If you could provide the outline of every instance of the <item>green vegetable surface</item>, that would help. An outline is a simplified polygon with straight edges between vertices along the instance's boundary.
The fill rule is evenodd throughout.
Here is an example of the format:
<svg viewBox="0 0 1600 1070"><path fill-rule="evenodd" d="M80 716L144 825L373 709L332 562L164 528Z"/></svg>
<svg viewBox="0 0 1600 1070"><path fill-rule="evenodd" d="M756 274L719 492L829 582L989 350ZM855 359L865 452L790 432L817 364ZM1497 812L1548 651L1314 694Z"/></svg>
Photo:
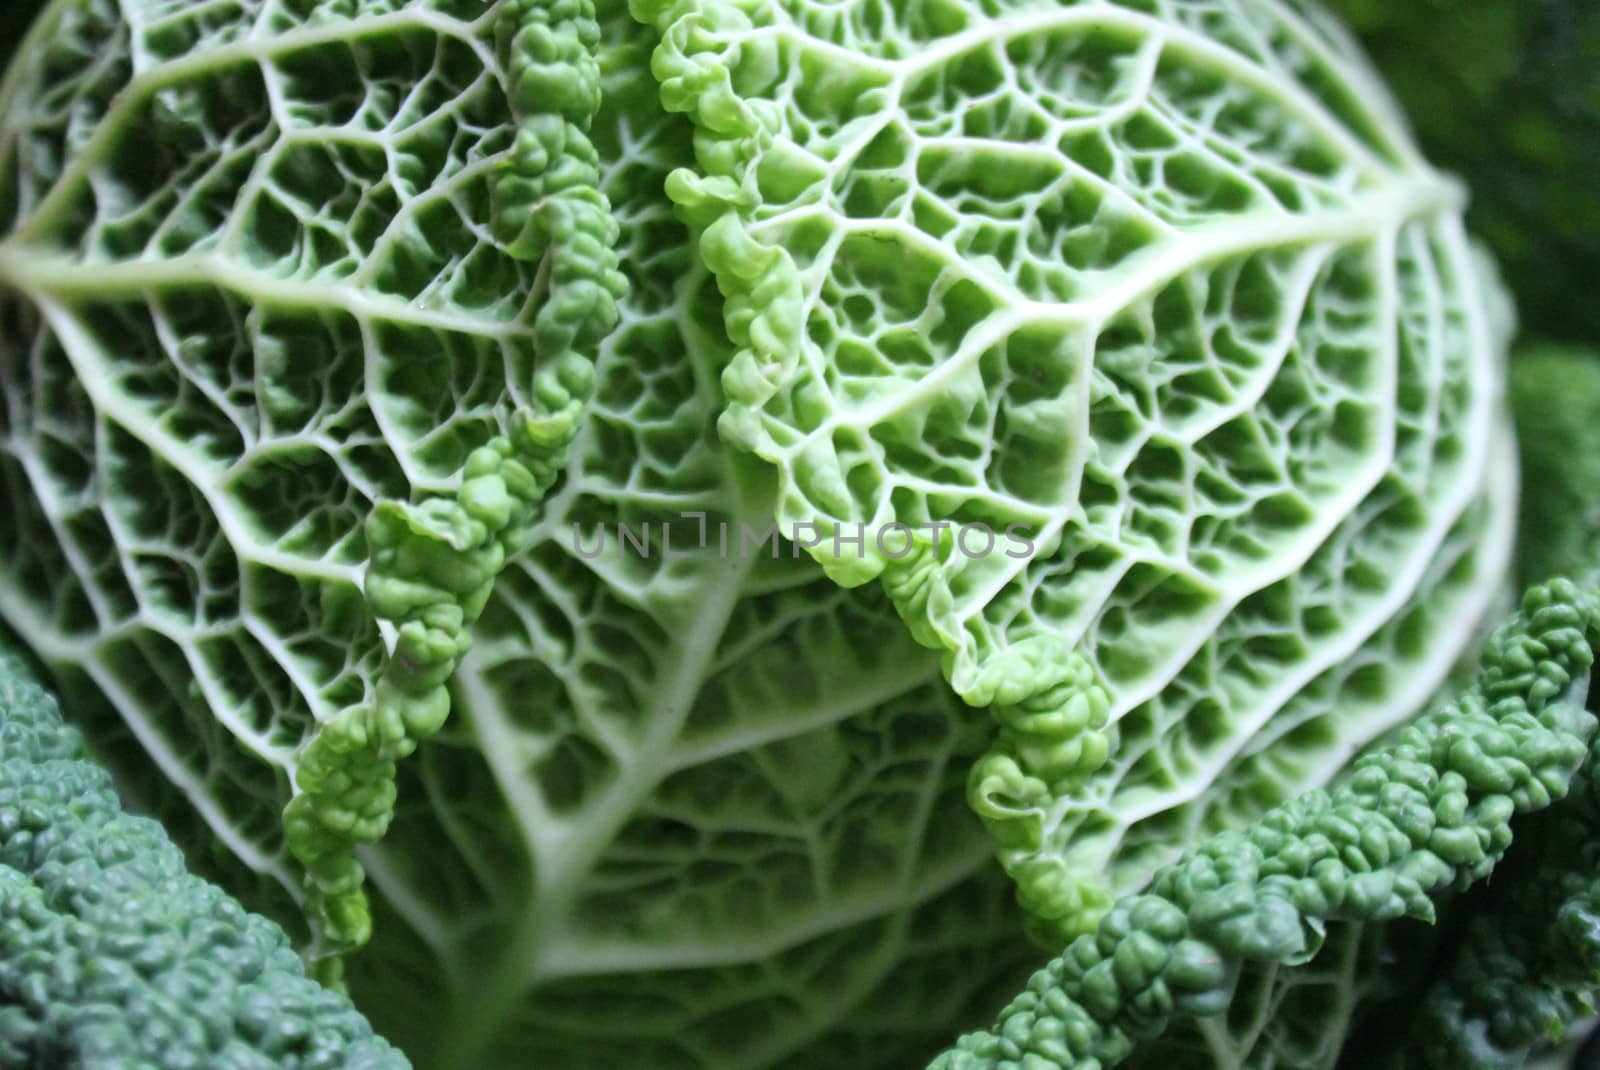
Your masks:
<svg viewBox="0 0 1600 1070"><path fill-rule="evenodd" d="M942 687L936 658L910 640L881 596L840 591L786 541L722 553L718 525L764 533L773 521L771 482L709 435L723 354L714 292L660 188L691 150L684 126L656 107L643 31L616 5L602 12L604 108L592 128L605 182L630 283L621 324L598 351L593 395L565 472L496 578L452 687L454 714L396 770L395 816L382 843L360 855L377 901L373 943L347 966L352 994L421 1067L589 1065L907 1065L935 1050L991 986L1010 987L1026 954L1011 894L964 796L966 768L985 745L985 720ZM374 696L386 643L362 596L375 502L453 495L456 472L527 396L544 282L489 230L490 180L517 149L509 105L484 67L502 10L472 2L461 20L425 4L354 19L329 7L284 50L308 71L284 120L305 116L303 137L265 126L217 202L282 223L285 259L245 271L258 242L206 237L207 286L165 285L155 267L176 257L142 246L116 292L117 262L98 254L65 261L30 251L3 298L41 344L2 343L4 530L4 611L52 668L130 795L199 844L211 839L273 884L227 869L229 884L289 922L307 889L279 821L309 737ZM268 117L270 86L254 58L205 77L239 77ZM15 284L50 269L73 296L22 298ZM650 541L649 557L619 540L617 524ZM95 341L69 328L80 317L111 332ZM339 261L315 256L337 222ZM59 315L60 334L31 318L40 307Z"/></svg>
<svg viewBox="0 0 1600 1070"><path fill-rule="evenodd" d="M509 430L470 450L453 493L408 503L381 501L365 524L370 557L364 581L367 601L378 621L396 634L368 702L342 709L298 754L297 791L283 815L289 847L308 872L308 908L319 931L341 949L364 946L370 936L370 920L354 845L381 839L391 819L396 793L394 764L439 730L451 710L448 682L457 670L499 571L531 533L540 501L560 474L594 385L593 351L618 318L615 303L625 287L613 248L618 228L598 187L598 160L587 133L599 99L599 70L593 54L599 32L589 0L507 3L492 25L505 60L504 78L516 141L506 158L496 163L488 183L491 231L511 258L538 264L541 304L528 339L538 357L527 399L510 396Z"/></svg>
<svg viewBox="0 0 1600 1070"><path fill-rule="evenodd" d="M1112 895L1134 889L1185 840L1327 778L1365 740L1417 711L1471 637L1506 560L1514 476L1496 394L1505 325L1459 227L1460 190L1417 157L1390 102L1341 34L1313 12L1279 4L1087 3L985 11L976 5L884 21L802 2L694 3L634 5L663 35L652 61L665 105L696 123L697 168L669 176L666 192L701 233L701 254L725 295L724 321L736 351L723 375L722 437L777 468L780 518L843 585L879 578L917 640L944 652L946 676L965 701L991 708L1001 733L970 787L1038 933L1053 943L1091 926ZM975 552L937 524L1029 534L1028 552ZM1413 642L1448 618L1454 643Z"/></svg>
<svg viewBox="0 0 1600 1070"><path fill-rule="evenodd" d="M1596 717L1584 708L1600 629L1600 592L1558 581L1529 591L1516 618L1496 631L1484 654L1479 678L1458 700L1418 719L1393 740L1362 755L1330 790L1305 793L1243 832L1225 832L1198 845L1157 874L1147 891L1118 902L1093 934L1081 937L1034 978L989 1032L970 1035L932 1065L936 1068L1110 1067L1126 1058L1136 1041L1160 1036L1175 1015L1205 1018L1226 1011L1244 963L1304 963L1317 955L1329 922L1435 918L1434 896L1487 878L1512 841L1512 816L1545 808L1565 796L1595 737ZM1593 912L1587 899L1594 878L1558 854L1546 866L1578 880L1547 873L1523 891L1530 913L1480 922L1469 931L1451 984L1434 990L1422 1013L1423 1042L1436 1066L1495 1066L1473 1044L1527 1045L1536 1038L1557 1039L1546 1019L1572 1017L1561 992L1534 991L1505 963L1507 948L1534 927L1558 963L1548 977L1594 988ZM1529 970L1543 966L1534 956L1518 956ZM1568 818L1571 833L1586 826Z"/></svg>
<svg viewBox="0 0 1600 1070"><path fill-rule="evenodd" d="M105 771L85 757L82 740L10 645L0 638L0 1066L11 1068L120 1067L171 1070L402 1070L411 1064L374 1033L347 1000L312 981L282 929L266 919L246 912L235 899L186 871L183 856L153 819L124 814Z"/></svg>
<svg viewBox="0 0 1600 1070"><path fill-rule="evenodd" d="M1317 792L1269 815L1242 835L1228 834L1202 844L1148 890L1182 900L1188 933L1208 942L1218 962L1229 964L1220 989L1185 996L1152 984L1141 994L1127 985L1160 949L1142 935L1104 924L1091 943L1080 941L1013 1007L1025 1012L1002 1020L1014 1057L1030 1029L1047 1039L1062 1022L1025 1013L1075 997L1105 1032L1122 1026L1128 1065L1173 1070L1236 1070L1247 1067L1305 1070L1512 1070L1562 1038L1577 1018L1593 1016L1600 983L1596 946L1595 827L1600 779L1592 717L1556 711L1557 736L1525 736L1514 756L1498 755L1516 777L1531 775L1545 759L1549 800L1529 795L1510 826L1480 839L1498 859L1490 881L1479 863L1393 918L1394 898L1381 907L1350 898L1363 882L1385 884L1395 872L1421 865L1422 854L1383 860L1385 837L1406 792L1356 792L1368 765L1402 773L1437 797L1449 776L1398 764L1433 737L1430 762L1464 768L1486 734L1491 757L1509 740L1500 717L1526 725L1527 703L1495 689L1509 654L1521 688L1570 677L1574 706L1589 689L1597 602L1592 584L1580 589L1563 580L1527 596L1522 617L1492 639L1481 676L1457 702L1411 726L1359 760L1333 792L1339 811ZM1513 366L1512 397L1521 435L1524 495L1518 565L1524 575L1545 577L1562 570L1594 576L1599 485L1588 446L1600 415L1600 363L1587 351L1542 347L1519 354ZM1254 934L1274 895L1287 896L1317 944L1313 953L1262 953L1239 942L1239 932ZM1587 638L1549 662L1524 632L1543 610L1527 614L1553 591L1579 612ZM1308 868L1331 908L1304 910L1306 887L1289 881ZM1217 923L1206 915L1222 902L1239 911L1235 932L1206 937ZM1181 882L1184 871L1219 861L1244 864L1218 867L1218 882ZM1005 1065L1005 1040L989 1037L964 1041ZM1566 1052L1546 1052L1545 1070L1584 1069ZM1137 898L1118 905L1112 916L1157 911ZM1064 1065L1093 1065L1080 1042ZM1558 772L1584 760L1569 790ZM1469 791L1481 814L1498 804ZM1415 848L1427 821L1407 827ZM1110 958L1095 977L1082 964ZM1477 882L1467 897L1448 893ZM1285 842L1286 821L1300 832Z"/></svg>
<svg viewBox="0 0 1600 1070"><path fill-rule="evenodd" d="M1594 866L1591 848L1595 771L1592 750L1570 795L1542 816L1514 820L1515 843L1489 880L1464 897L1438 896L1439 921L1330 922L1320 951L1307 963L1244 961L1223 1015L1174 1021L1166 1035L1139 1041L1127 1065L1172 1070L1236 1070L1247 1067L1307 1070L1374 1070L1508 1070L1525 1065L1540 1070L1585 1070L1587 1064L1573 1061L1590 1024L1570 1029L1574 1015L1591 1016L1600 976L1591 972L1583 935ZM1519 351L1512 365L1511 395L1519 432L1524 488L1517 563L1521 576L1542 580L1564 572L1593 578L1595 571L1600 484L1589 447L1600 415L1600 362L1585 350L1536 346Z"/></svg>
<svg viewBox="0 0 1600 1070"><path fill-rule="evenodd" d="M1423 160L1395 106L1342 27L1299 0L217 0L52 0L0 86L0 615L33 650L131 807L157 815L199 868L290 931L316 976L350 995L420 1068L916 1067L995 1011L1037 964L1080 932L1172 932L1191 923L1189 890L1135 922L1117 906L1168 865L1199 866L1196 843L1256 844L1277 805L1314 824L1324 803L1287 803L1423 712L1471 656L1507 594L1519 504L1505 368L1515 318L1495 270L1463 228L1464 187ZM1422 912L1427 889L1496 855L1503 815L1417 786L1449 847L1383 894L1345 873L1322 906L1299 893L1203 940L1226 958L1312 956L1319 933L1270 919ZM1555 794L1589 723L1524 688L1527 717L1466 776L1524 757ZM1309 986L1353 1022L1381 933L1333 928ZM1374 832L1388 865L1420 854L1403 823ZM1226 978L1195 966L1192 1005L1221 1008ZM1471 693L1460 716L1487 734L1497 714ZM1123 1021L1081 1043L1118 1050ZM1280 1050L1304 1040L1284 1013ZM1548 558L1566 573L1581 542Z"/></svg>
<svg viewBox="0 0 1600 1070"><path fill-rule="evenodd" d="M1600 822L1597 748L1593 745L1572 801L1518 829L1518 844L1501 866L1506 874L1492 884L1448 949L1450 962L1428 992L1421 1009L1413 1043L1429 1066L1477 1070L1522 1066L1533 1050L1561 1039L1575 1022L1594 1016L1600 982Z"/></svg>

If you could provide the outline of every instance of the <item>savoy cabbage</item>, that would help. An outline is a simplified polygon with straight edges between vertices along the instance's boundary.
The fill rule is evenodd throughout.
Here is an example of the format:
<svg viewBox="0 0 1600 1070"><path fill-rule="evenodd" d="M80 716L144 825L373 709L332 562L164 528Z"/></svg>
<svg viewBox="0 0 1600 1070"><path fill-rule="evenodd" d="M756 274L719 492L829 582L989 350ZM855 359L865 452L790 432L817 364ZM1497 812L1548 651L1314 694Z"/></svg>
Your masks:
<svg viewBox="0 0 1600 1070"><path fill-rule="evenodd" d="M699 174L675 173L666 192L704 231L700 249L723 291L734 356L723 378L722 437L777 467L782 519L822 530L811 551L848 587L879 577L918 640L946 652L946 676L964 700L992 708L1000 734L971 791L1037 924L1054 938L1080 931L1113 894L1133 888L1192 831L1327 777L1366 739L1417 710L1462 648L1416 642L1443 622L1477 619L1505 564L1512 521L1513 460L1497 394L1503 328L1459 226L1460 191L1417 158L1391 104L1342 34L1312 14L1277 4L1070 4L998 13L915 8L887 23L793 0L693 15L692 4L647 11L664 36L653 60L667 106L697 121ZM939 523L1031 532L1031 553L969 553ZM911 546L845 548L840 529L910 527Z"/></svg>
<svg viewBox="0 0 1600 1070"><path fill-rule="evenodd" d="M1204 832L1236 826L1331 776L1358 748L1419 712L1474 643L1507 575L1517 482L1501 381L1511 313L1460 225L1463 191L1419 157L1386 93L1341 29L1308 5L1265 0L622 1L617 0L54 0L0 92L0 613L46 664L118 781L242 899L300 928L306 951L421 1066L906 1066L935 1051L1036 962L1022 930L1057 950Z"/></svg>

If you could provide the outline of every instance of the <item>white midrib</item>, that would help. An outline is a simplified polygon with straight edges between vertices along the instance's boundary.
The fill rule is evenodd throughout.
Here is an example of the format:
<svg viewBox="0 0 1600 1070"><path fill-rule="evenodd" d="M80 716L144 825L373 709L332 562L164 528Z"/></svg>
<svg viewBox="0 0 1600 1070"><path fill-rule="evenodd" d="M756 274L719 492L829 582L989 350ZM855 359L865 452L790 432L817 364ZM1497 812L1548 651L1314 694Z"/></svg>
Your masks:
<svg viewBox="0 0 1600 1070"><path fill-rule="evenodd" d="M711 968L769 958L781 951L807 943L825 934L896 913L906 905L905 889L899 882L872 895L839 901L830 910L797 916L790 924L772 927L762 933L760 939L733 944L692 941L662 947L642 948L634 945L559 941L548 944L540 978L549 979L627 972L633 973ZM975 836L976 851L921 874L917 887L919 900L936 898L994 863L994 853L990 844Z"/></svg>
<svg viewBox="0 0 1600 1070"><path fill-rule="evenodd" d="M577 824L561 827L540 816L546 813L518 764L504 758L516 752L515 734L496 718L481 714L496 707L469 664L458 681L464 694L476 696L470 711L502 788L524 798L512 806L545 867L537 872L536 908L507 940L499 969L487 980L473 977L473 993L493 993L492 1000L473 1003L470 1016L457 1016L454 1036L440 1047L460 1070L470 1070L482 1063L482 1054L536 983L608 972L703 968L760 958L845 925L895 913L915 878L918 903L961 884L993 861L992 849L983 838L974 838L975 851L926 872L906 871L888 893L837 903L835 908L762 934L761 939L724 947L692 943L657 949L605 945L587 946L568 937L572 905L615 835L666 776L713 754L697 751L689 758L673 746L727 628L733 608L749 592L744 583L750 567L737 564L708 574L701 588L716 595L699 601L696 625L676 648L676 670L650 716L652 731L635 753L644 757L621 766L612 793ZM918 683L938 681L937 667L920 662L915 670L895 671L870 693L853 696L852 709L886 700ZM896 932L878 951L874 968L862 972L857 988L879 985L900 955L907 920L895 920ZM917 840L925 839L938 777L924 783L917 816L909 826ZM840 719L831 710L798 726L784 718L782 737ZM739 745L756 746L767 740L765 732L737 736ZM786 1038L785 1051L813 1036L814 1028ZM724 753L732 739L718 739L714 751ZM832 1019L819 1011L814 1026Z"/></svg>
<svg viewBox="0 0 1600 1070"><path fill-rule="evenodd" d="M473 1001L452 1019L452 1038L437 1048L450 1061L445 1065L468 1070L479 1065L479 1055L535 982L545 974L551 935L563 929L584 883L603 852L671 766L672 743L677 739L704 679L704 667L712 661L755 559L718 558L718 567L708 570L702 588L707 596L696 600L694 622L667 657L674 669L657 693L660 697L641 717L649 728L633 754L621 758L605 800L568 825L528 831L531 842L537 842L534 901L537 908L528 912L506 942L494 975L475 986ZM470 716L482 735L486 755L507 754L500 741L510 741L510 732L485 713L491 707L476 702ZM525 777L523 770L512 768L499 776L503 785ZM462 667L462 676L472 671L469 664Z"/></svg>
<svg viewBox="0 0 1600 1070"><path fill-rule="evenodd" d="M936 655L929 650L924 658L908 658L898 662L888 672L873 674L873 686L851 689L849 706L829 705L825 702L811 703L811 708L782 710L758 725L729 731L698 739L692 746L675 749L665 771L668 775L731 755L741 753L837 724L859 710L879 706L924 684L939 681Z"/></svg>
<svg viewBox="0 0 1600 1070"><path fill-rule="evenodd" d="M217 252L198 252L166 257L139 257L123 260L88 260L65 256L55 249L7 239L0 242L0 280L27 292L61 298L138 298L155 291L187 287L206 286L243 296L254 306L344 311L362 320L378 320L446 332L501 339L532 334L531 326L513 319L500 324L455 314L398 296L378 294L340 278L302 280L279 276Z"/></svg>
<svg viewBox="0 0 1600 1070"><path fill-rule="evenodd" d="M152 293L194 287L219 290L240 297L251 307L314 311L338 310L350 316L361 333L366 383L382 382L381 348L373 333L375 323L391 323L442 333L484 338L503 345L512 338L530 335L532 326L514 319L498 323L463 317L444 309L426 307L400 297L363 290L350 278L311 280L281 277L213 250L170 257L138 257L120 261L76 259L51 248L32 246L13 236L0 240L0 289L8 286L28 295L42 307L58 308L62 321L72 321L71 306L80 300L148 300ZM439 482L423 471L409 449L397 449L392 452L409 485L420 490L440 490ZM193 462L186 467L172 460L197 487L221 488L228 477L224 465ZM386 442L405 443L408 437L377 397L368 408ZM269 558L270 549L256 549L256 559L284 571L310 572L323 568L318 562L289 557ZM119 410L132 414L139 425L160 429L157 420L139 412L133 401L120 400ZM117 421L154 448L155 443L119 416ZM167 449L168 459L184 457L182 450ZM88 340L88 333L73 322L73 329Z"/></svg>
<svg viewBox="0 0 1600 1070"><path fill-rule="evenodd" d="M457 686L472 698L467 712L482 742L482 748L533 856L533 908L522 915L486 983L474 978L475 1000L453 1018L450 1038L435 1049L457 1070L476 1070L480 1055L545 972L552 936L563 929L586 879L615 836L662 779L672 771L673 743L678 739L749 577L757 558L740 554L720 556L701 578L692 621L659 663L672 665L671 675L652 691L655 701L641 715L647 734L628 756L620 755L609 790L602 801L565 826L558 825L528 781L526 771L517 761L516 735L499 716L470 656L457 672ZM769 503L748 501L731 456L723 454L725 500L700 503L709 512L725 506L743 522L763 522L770 509ZM714 407L720 392L716 372L694 360L696 389L704 404ZM550 503L543 526L555 529L572 487L570 483ZM588 421L572 451L572 458L583 457L595 425Z"/></svg>

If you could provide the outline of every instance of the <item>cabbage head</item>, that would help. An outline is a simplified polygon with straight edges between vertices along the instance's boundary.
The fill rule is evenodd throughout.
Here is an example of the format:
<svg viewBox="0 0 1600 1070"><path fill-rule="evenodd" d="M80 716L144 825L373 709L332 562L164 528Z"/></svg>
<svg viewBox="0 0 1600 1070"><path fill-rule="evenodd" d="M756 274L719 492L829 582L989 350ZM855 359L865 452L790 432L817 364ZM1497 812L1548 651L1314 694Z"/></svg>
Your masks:
<svg viewBox="0 0 1600 1070"><path fill-rule="evenodd" d="M1500 393L1509 310L1461 229L1462 193L1416 155L1385 92L1341 31L1310 7L1271 0L637 0L54 0L0 90L0 613L48 667L131 800L163 818L200 867L288 925L422 1068L908 1066L987 1013L1034 958L1023 929L1055 948L1202 831L1232 825L1333 774L1357 747L1420 710L1470 644L1502 585L1515 513L1514 461Z"/></svg>

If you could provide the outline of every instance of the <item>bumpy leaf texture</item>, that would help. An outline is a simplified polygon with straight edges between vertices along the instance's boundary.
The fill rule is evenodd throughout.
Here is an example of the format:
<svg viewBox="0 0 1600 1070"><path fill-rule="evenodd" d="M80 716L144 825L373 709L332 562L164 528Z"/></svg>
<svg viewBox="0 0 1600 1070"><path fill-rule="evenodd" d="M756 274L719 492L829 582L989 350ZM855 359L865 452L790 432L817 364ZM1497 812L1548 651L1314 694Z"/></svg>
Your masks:
<svg viewBox="0 0 1600 1070"><path fill-rule="evenodd" d="M1468 689L1364 754L1328 789L1305 792L1244 831L1226 831L1204 839L1159 873L1145 892L1120 900L1093 933L1080 937L1029 982L990 1031L968 1035L931 1065L936 1070L1022 1070L1037 1064L1093 1070L1118 1065L1143 1041L1161 1036L1176 1019L1216 1018L1235 1009L1241 965L1302 965L1324 946L1327 922L1436 921L1438 899L1489 879L1514 840L1513 816L1535 813L1589 786L1574 778L1589 757L1598 719L1585 708L1600 626L1597 592L1561 579L1528 589L1518 614L1497 628L1483 651L1482 669ZM1502 1020L1498 1044L1526 1046L1549 1020L1543 1009L1478 1003L1466 1008L1446 992L1444 1008L1423 1031L1471 1047L1488 1014ZM1330 1005L1321 1059L1335 1052L1342 1008ZM1293 1051L1272 1042L1245 1064L1267 1066ZM1591 955L1587 943L1561 963L1563 969ZM1580 983L1568 972L1562 982L1575 997ZM1575 917L1567 934L1581 936L1584 918ZM1555 1001L1526 990L1547 1008Z"/></svg>
<svg viewBox="0 0 1600 1070"><path fill-rule="evenodd" d="M994 741L989 719L956 699L993 704L1008 732L979 768L1014 780L977 796L1044 932L1059 936L1170 857L1196 829L1231 824L1333 772L1359 744L1417 709L1470 640L1504 570L1515 493L1498 396L1500 325L1457 223L1458 194L1407 149L1380 90L1332 30L1264 0L1002 6L929 0L823 6L771 2L680 11L601 5L604 104L592 128L630 286L567 469L482 610L443 731L401 764L395 824L363 860L378 898L373 945L350 964L360 1005L421 1066L908 1066L948 1038L1022 955L1011 892L965 799L968 771ZM306 894L279 823L308 736L373 693L389 641L362 597L373 503L453 494L468 452L503 432L540 359L532 333L548 280L494 233L493 183L515 154L498 4L473 0L58 0L53 33L15 69L0 113L0 611L47 662L129 792L212 859L238 894L288 920ZM789 523L1018 523L1038 539L1031 557L918 552L919 571L871 555L821 554L833 580L792 543L761 540L774 516Z"/></svg>
<svg viewBox="0 0 1600 1070"><path fill-rule="evenodd" d="M498 4L256 4L225 9L172 4L56 6L62 24L7 105L4 204L13 228L3 256L3 610L88 711L86 730L131 792L172 826L238 860L228 882L288 920L305 892L278 823L302 743L315 724L370 696L384 645L362 602L363 519L377 499L449 490L463 455L498 431L506 398L528 380L536 275L487 234L488 182L513 142L492 34ZM1023 949L1006 882L962 793L966 766L985 742L981 715L958 702L879 596L841 591L789 545L737 546L772 523L771 480L720 446L712 432L723 349L715 294L661 192L666 171L688 161L689 128L654 104L646 32L614 4L604 11L607 110L595 128L632 285L622 324L599 359L595 402L564 481L481 617L447 728L402 767L399 812L385 844L364 858L379 899L374 943L349 972L357 1001L419 1066L905 1066L934 1051L993 981L1009 988ZM653 540L649 557L618 541L617 523ZM708 512L705 547L680 511ZM671 559L662 557L661 520L677 520Z"/></svg>
<svg viewBox="0 0 1600 1070"><path fill-rule="evenodd" d="M698 172L674 175L667 192L704 231L702 254L728 296L725 320L738 351L724 377L723 436L770 462L780 475L780 515L835 579L850 586L878 577L919 640L941 650L955 691L1000 719L1000 743L975 773L972 792L1039 928L1055 940L1085 929L1113 896L1132 889L1198 830L1234 821L1333 773L1363 741L1417 711L1468 641L1506 561L1514 515L1514 464L1499 394L1507 316L1461 232L1459 190L1416 155L1387 96L1341 31L1312 9L1260 0L975 3L639 2L635 9L664 32L655 60L665 103L699 126Z"/></svg>
<svg viewBox="0 0 1600 1070"><path fill-rule="evenodd" d="M410 1065L341 997L312 980L281 927L241 909L235 900L186 871L183 857L156 821L122 812L109 776L85 757L82 741L15 651L11 637L0 630L0 1064L9 1068L154 1067L170 1070L408 1070Z"/></svg>
<svg viewBox="0 0 1600 1070"><path fill-rule="evenodd" d="M1479 1064L1582 1070L1575 1042L1524 1061L1517 1033L1533 1026L1547 1045L1568 1018L1562 989L1580 979L1553 965L1568 948L1545 957L1527 945L1560 918L1561 906L1585 921L1582 901L1595 871L1587 847L1595 802L1596 768L1592 754L1578 774L1574 794L1542 816L1514 821L1516 841L1490 882L1442 906L1436 926L1405 920L1374 925L1346 921L1329 924L1327 942L1311 962L1299 967L1248 963L1223 1015L1182 1022L1165 1038L1138 1046L1125 1065L1137 1069L1372 1070L1425 1065L1451 1070ZM1600 451L1593 449L1600 426L1600 363L1590 351L1540 346L1520 351L1512 363L1511 392L1524 485L1517 551L1517 571L1526 583L1556 575L1593 576L1600 528ZM1482 966L1483 958L1499 953L1491 969ZM1500 945L1516 941L1515 955Z"/></svg>

